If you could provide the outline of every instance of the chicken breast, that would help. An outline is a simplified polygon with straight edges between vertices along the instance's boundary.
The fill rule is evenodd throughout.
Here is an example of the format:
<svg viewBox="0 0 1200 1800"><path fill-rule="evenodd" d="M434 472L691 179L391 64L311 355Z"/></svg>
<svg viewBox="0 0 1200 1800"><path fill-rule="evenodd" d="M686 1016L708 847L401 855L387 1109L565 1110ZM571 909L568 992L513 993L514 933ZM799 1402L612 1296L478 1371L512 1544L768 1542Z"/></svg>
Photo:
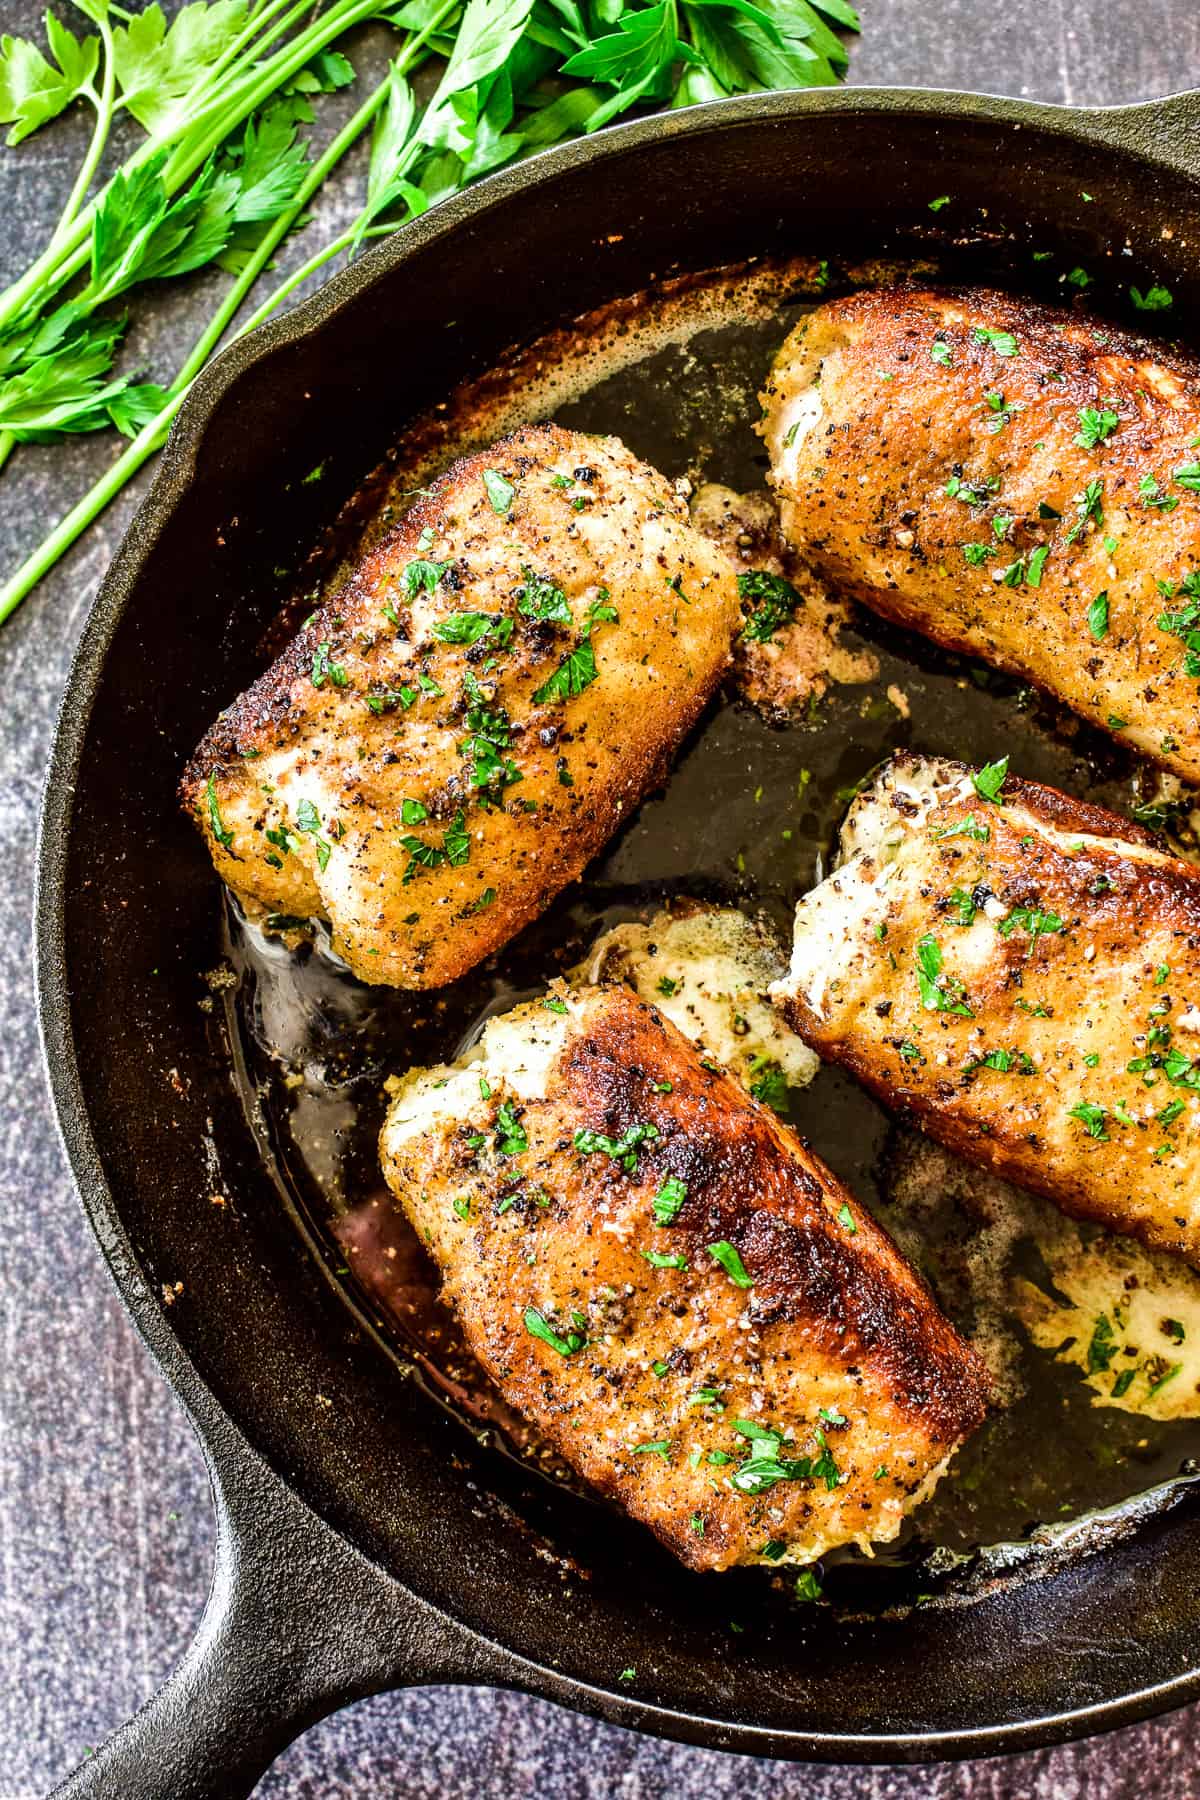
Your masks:
<svg viewBox="0 0 1200 1800"><path fill-rule="evenodd" d="M647 1525L690 1567L814 1559L834 1545L893 1539L906 1512L933 1487L955 1446L980 1423L986 1404L986 1374L892 1244L825 1167L729 1076L707 1065L676 1028L623 987L557 992L490 1022L476 1051L456 1065L415 1072L399 1083L380 1141L386 1178L436 1260L471 1347L502 1393L585 1478Z"/></svg>
<svg viewBox="0 0 1200 1800"><path fill-rule="evenodd" d="M785 534L817 571L885 616L1029 680L1190 782L1200 782L1200 469L1194 440L1200 423L1200 364L1086 317L983 290L960 294L887 289L862 292L816 309L787 338L763 395L764 425Z"/></svg>
<svg viewBox="0 0 1200 1800"><path fill-rule="evenodd" d="M634 458L620 443L540 424L458 463L433 485L268 671L218 719L187 766L181 796L202 829L219 874L257 916L329 919L335 949L361 978L412 989L449 983L508 940L572 880L661 777L726 670L741 616L735 575L718 549L689 526L686 505L663 477Z"/></svg>
<svg viewBox="0 0 1200 1800"><path fill-rule="evenodd" d="M1055 1201L1062 1209L1200 1262L1200 875L1126 820L1031 782L1006 777L1002 763L976 774L959 763L900 755L854 803L843 829L840 866L797 907L792 969L771 992L787 1020L821 1056L845 1065L883 1100L960 1154Z"/></svg>

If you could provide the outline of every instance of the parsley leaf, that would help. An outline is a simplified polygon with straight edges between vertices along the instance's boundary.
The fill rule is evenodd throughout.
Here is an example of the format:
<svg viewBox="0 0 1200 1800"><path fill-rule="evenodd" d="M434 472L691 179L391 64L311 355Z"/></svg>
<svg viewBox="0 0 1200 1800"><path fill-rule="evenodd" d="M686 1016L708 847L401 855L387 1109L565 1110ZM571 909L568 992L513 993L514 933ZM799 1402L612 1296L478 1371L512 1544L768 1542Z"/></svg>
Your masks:
<svg viewBox="0 0 1200 1800"><path fill-rule="evenodd" d="M1019 346L1015 337L1010 331L979 326L972 333L975 342L988 345L1002 358L1011 358L1019 354Z"/></svg>
<svg viewBox="0 0 1200 1800"><path fill-rule="evenodd" d="M1081 409L1078 414L1080 429L1072 441L1081 448L1094 448L1108 441L1120 426L1120 415L1107 408L1100 409L1088 406Z"/></svg>
<svg viewBox="0 0 1200 1800"><path fill-rule="evenodd" d="M687 1183L676 1177L668 1177L663 1183L653 1202L654 1222L662 1227L674 1223L686 1200L688 1190Z"/></svg>
<svg viewBox="0 0 1200 1800"><path fill-rule="evenodd" d="M6 142L15 146L60 114L78 97L90 88L99 63L100 40L93 35L80 40L48 10L45 15L46 34L53 62L48 61L35 44L17 37L0 36L0 122L11 125Z"/></svg>
<svg viewBox="0 0 1200 1800"><path fill-rule="evenodd" d="M571 650L548 679L532 695L532 702L537 705L565 701L580 694L598 678L598 671L590 638L584 638Z"/></svg>
<svg viewBox="0 0 1200 1800"><path fill-rule="evenodd" d="M707 1247L709 1253L722 1267L737 1287L748 1290L754 1285L752 1277L747 1272L737 1249L729 1241L722 1240Z"/></svg>
<svg viewBox="0 0 1200 1800"><path fill-rule="evenodd" d="M1088 608L1086 617L1089 631L1094 641L1101 642L1107 634L1109 626L1109 598L1106 590L1095 596Z"/></svg>
<svg viewBox="0 0 1200 1800"><path fill-rule="evenodd" d="M1068 1116L1077 1120L1083 1125L1088 1136L1099 1141L1109 1141L1104 1125L1107 1109L1102 1105L1081 1100L1069 1109Z"/></svg>
<svg viewBox="0 0 1200 1800"><path fill-rule="evenodd" d="M645 1143L659 1137L657 1126L647 1122L638 1122L628 1127L620 1139L588 1129L582 1129L576 1132L573 1140L575 1148L585 1155L602 1153L610 1157L627 1174L636 1174L638 1167L638 1150Z"/></svg>
<svg viewBox="0 0 1200 1800"><path fill-rule="evenodd" d="M523 1319L525 1330L532 1336L545 1343L563 1358L569 1357L585 1347L588 1342L584 1329L573 1329L564 1336L559 1334L547 1321L543 1313L533 1307L524 1310Z"/></svg>
<svg viewBox="0 0 1200 1800"><path fill-rule="evenodd" d="M510 510L516 489L505 477L495 470L488 469L483 472L484 487L493 512L501 516L507 515Z"/></svg>
<svg viewBox="0 0 1200 1800"><path fill-rule="evenodd" d="M963 998L964 991L961 982L943 973L943 959L940 947L932 934L926 934L916 945L918 984L922 1006L925 1010L952 1013L970 1018L974 1016Z"/></svg>
<svg viewBox="0 0 1200 1800"><path fill-rule="evenodd" d="M1002 759L986 765L972 775L972 784L977 794L983 799L994 804L1000 804L1004 783L1008 772L1009 758L1006 754Z"/></svg>
<svg viewBox="0 0 1200 1800"><path fill-rule="evenodd" d="M233 832L223 825L216 788L216 770L209 774L206 789L206 796L210 825L214 839L222 848L229 849L233 841Z"/></svg>
<svg viewBox="0 0 1200 1800"><path fill-rule="evenodd" d="M1164 286L1156 284L1143 291L1131 283L1129 291L1135 306L1139 311L1155 312L1170 308L1173 304L1172 292Z"/></svg>

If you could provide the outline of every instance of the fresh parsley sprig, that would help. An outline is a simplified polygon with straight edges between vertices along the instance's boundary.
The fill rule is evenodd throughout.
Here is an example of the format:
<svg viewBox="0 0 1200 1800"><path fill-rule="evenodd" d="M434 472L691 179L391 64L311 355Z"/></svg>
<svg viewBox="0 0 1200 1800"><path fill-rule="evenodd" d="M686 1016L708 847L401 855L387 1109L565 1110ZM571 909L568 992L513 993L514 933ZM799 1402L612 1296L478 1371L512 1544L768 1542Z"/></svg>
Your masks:
<svg viewBox="0 0 1200 1800"><path fill-rule="evenodd" d="M193 380L222 342L254 328L330 261L390 232L485 173L644 105L680 105L741 91L833 85L845 71L848 56L836 30L857 31L858 15L845 0L409 0L394 9L384 0L190 0L168 21L156 0L133 13L109 0L71 0L95 29L77 35L49 14L46 53L24 39L0 38L0 120L18 143L79 102L95 113L91 140L52 238L28 270L0 296L0 464L19 442L116 425L132 438L128 448L0 589L2 621L162 444ZM168 388L113 371L125 321L112 307L132 290L215 263L231 272L233 283ZM243 320L250 293L333 169L368 128L374 131L366 194L356 219L306 260ZM354 72L334 44L352 27L381 15L406 38L386 77L315 161L298 127L314 122L310 96L347 85ZM123 111L139 123L146 139L108 180L95 185L114 122ZM447 59L433 96L421 106L409 78L434 53ZM572 693L587 683L587 633L569 666L550 679Z"/></svg>

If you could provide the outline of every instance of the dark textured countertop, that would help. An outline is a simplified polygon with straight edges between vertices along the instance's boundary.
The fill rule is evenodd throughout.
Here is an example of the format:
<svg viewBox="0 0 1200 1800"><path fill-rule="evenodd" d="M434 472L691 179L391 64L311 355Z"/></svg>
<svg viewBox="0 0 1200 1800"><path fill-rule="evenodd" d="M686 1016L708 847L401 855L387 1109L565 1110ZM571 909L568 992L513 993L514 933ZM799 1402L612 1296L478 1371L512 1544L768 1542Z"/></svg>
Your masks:
<svg viewBox="0 0 1200 1800"><path fill-rule="evenodd" d="M51 1121L34 1024L30 932L35 830L46 753L70 655L103 571L146 485L148 470L0 635L0 835L9 876L0 932L0 1072L4 1096L0 1162L6 1244L0 1280L0 1800L39 1797L161 1682L193 1631L207 1589L213 1533L205 1471L189 1430L124 1317L79 1212ZM955 1796L1089 1800L1200 1795L1195 1755L1197 1708L1113 1736L1027 1757L917 1771L798 1768L658 1743L510 1693L432 1688L375 1698L314 1727L278 1762L257 1791L273 1800L534 1795L712 1800L745 1792L828 1800ZM1189 0L861 0L867 28L852 62L855 81L974 88L1084 105L1127 102L1200 84L1200 6ZM84 123L77 120L0 155L0 276L8 280L45 239L69 183ZM108 436L52 451L24 449L2 477L0 567L6 571L115 454ZM139 308L134 340L149 372L165 379L206 317L210 288L200 279ZM6 31L33 33L42 0L3 0L0 23ZM362 164L325 201L307 242L348 207ZM376 60L369 40L359 60Z"/></svg>

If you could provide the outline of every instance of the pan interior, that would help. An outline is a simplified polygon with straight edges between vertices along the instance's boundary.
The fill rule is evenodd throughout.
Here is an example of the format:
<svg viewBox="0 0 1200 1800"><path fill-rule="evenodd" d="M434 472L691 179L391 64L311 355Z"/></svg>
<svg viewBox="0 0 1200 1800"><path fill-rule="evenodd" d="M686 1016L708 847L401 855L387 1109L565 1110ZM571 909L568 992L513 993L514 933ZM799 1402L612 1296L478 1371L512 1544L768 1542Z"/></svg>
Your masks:
<svg viewBox="0 0 1200 1800"><path fill-rule="evenodd" d="M539 1472L585 1537L591 1515L608 1516L492 1391L436 1296L437 1274L383 1185L375 1150L388 1074L455 1057L491 1014L533 994L578 959L601 931L682 897L735 906L766 920L786 945L795 899L823 875L849 794L884 756L901 746L981 763L1008 753L1014 771L1125 812L1155 799L1156 779L1119 747L1021 686L860 613L848 640L878 661L872 681L837 687L786 727L770 724L732 691L711 706L662 791L651 797L585 875L503 953L448 990L414 995L359 984L329 954L320 934L295 950L260 935L227 905L222 948L236 979L223 987L213 1032L284 1207L358 1320L444 1406L493 1453ZM1012 1562L1014 1543L1061 1551L1056 1527L1104 1512L1103 1537L1143 1514L1148 1491L1164 1503L1200 1460L1200 1394L1190 1415L1162 1421L1115 1405L1098 1406L1079 1366L1032 1342L1011 1301L1021 1282L1056 1295L1035 1204L960 1166L900 1126L840 1071L824 1067L808 1090L789 1094L788 1117L918 1262L946 1311L983 1346L1001 1377L1002 1405L956 1457L949 1474L892 1547L870 1559L853 1550L828 1558L820 1576L827 1600L847 1612L871 1612L979 1591L980 1574ZM756 397L781 338L807 305L866 280L961 272L949 253L922 268L838 267L817 260L741 267L669 286L606 309L466 385L415 427L343 515L305 571L303 609L311 607L314 575L328 588L410 492L450 459L520 422L548 416L579 430L614 433L667 476L761 491L766 476ZM791 1581L756 1575L762 1605L794 1606ZM1063 301L1062 268L1037 264L1022 279ZM1085 1550L1094 1536L1085 1528L1071 1540ZM673 1583L701 1581L671 1567Z"/></svg>

